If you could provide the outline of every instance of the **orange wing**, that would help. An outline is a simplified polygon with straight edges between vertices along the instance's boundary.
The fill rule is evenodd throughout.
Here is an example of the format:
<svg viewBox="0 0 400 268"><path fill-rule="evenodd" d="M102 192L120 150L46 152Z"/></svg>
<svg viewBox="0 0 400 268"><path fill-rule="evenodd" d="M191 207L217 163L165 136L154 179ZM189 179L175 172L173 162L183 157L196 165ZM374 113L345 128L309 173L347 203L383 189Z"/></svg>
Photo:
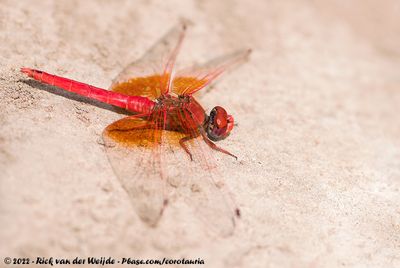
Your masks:
<svg viewBox="0 0 400 268"><path fill-rule="evenodd" d="M182 23L172 29L151 48L147 51L143 57L138 60L131 63L113 80L110 90L121 93L136 96L143 96L152 99L156 99L162 94L170 91L171 77L177 56L185 35L186 23Z"/></svg>
<svg viewBox="0 0 400 268"><path fill-rule="evenodd" d="M231 54L219 57L207 63L178 71L173 80L173 87L172 91L178 95L189 95L193 94L211 83L217 78L225 72L229 71L248 60L251 50L247 49L248 50L243 50L237 51Z"/></svg>

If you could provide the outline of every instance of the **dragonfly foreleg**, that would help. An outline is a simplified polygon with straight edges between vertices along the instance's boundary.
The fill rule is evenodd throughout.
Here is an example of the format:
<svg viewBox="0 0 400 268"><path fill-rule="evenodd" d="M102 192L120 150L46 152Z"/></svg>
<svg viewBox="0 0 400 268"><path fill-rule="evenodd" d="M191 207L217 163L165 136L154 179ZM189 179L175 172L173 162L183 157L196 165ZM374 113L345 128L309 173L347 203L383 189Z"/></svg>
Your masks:
<svg viewBox="0 0 400 268"><path fill-rule="evenodd" d="M193 157L191 152L189 150L185 143L186 142L194 138L190 136L186 136L182 138L179 141L180 146L182 147L189 156L191 160L192 161L193 161Z"/></svg>
<svg viewBox="0 0 400 268"><path fill-rule="evenodd" d="M218 146L210 140L209 140L207 136L202 132L202 134L203 138L207 145L211 147L212 149L223 153L229 155L233 157L237 160L237 156L236 156L228 151Z"/></svg>

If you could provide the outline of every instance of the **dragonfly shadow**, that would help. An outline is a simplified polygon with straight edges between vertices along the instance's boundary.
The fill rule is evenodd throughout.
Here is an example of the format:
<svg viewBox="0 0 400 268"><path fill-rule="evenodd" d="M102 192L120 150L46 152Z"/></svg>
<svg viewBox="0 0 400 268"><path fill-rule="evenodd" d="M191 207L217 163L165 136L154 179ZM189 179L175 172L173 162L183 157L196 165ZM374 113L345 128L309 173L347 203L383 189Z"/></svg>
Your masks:
<svg viewBox="0 0 400 268"><path fill-rule="evenodd" d="M76 101L81 102L95 106L99 108L115 112L119 114L130 115L131 115L131 113L121 108L115 107L111 105L103 103L99 101L80 96L74 93L66 91L57 87L49 85L44 84L40 82L33 80L20 80L20 82L24 83L32 87L57 95Z"/></svg>

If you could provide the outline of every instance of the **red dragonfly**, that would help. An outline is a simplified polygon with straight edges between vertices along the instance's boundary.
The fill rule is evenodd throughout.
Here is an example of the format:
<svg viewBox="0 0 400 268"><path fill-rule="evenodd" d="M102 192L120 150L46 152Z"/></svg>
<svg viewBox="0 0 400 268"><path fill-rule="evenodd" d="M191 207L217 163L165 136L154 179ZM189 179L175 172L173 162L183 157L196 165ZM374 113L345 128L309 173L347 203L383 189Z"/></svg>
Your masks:
<svg viewBox="0 0 400 268"><path fill-rule="evenodd" d="M168 198L167 188L182 188L177 186L183 184L190 190L186 197L200 215L209 222L212 221L212 227L223 234L231 234L235 225L235 219L241 215L225 187L219 187L217 181L216 161L211 151L217 151L235 158L234 154L218 146L213 142L225 139L234 127L234 118L223 108L216 105L207 116L204 108L197 102L193 94L204 88L225 72L247 60L251 50L242 50L213 60L205 64L184 69L175 72L175 63L185 35L186 25L180 24L172 29L141 58L128 65L114 80L109 90L107 90L30 68L21 68L21 72L38 81L102 102L125 109L134 114L109 125L103 132L103 137L110 162L117 176L130 197L140 218L150 225L156 225L165 208ZM185 165L181 165L184 157L189 159Z"/></svg>

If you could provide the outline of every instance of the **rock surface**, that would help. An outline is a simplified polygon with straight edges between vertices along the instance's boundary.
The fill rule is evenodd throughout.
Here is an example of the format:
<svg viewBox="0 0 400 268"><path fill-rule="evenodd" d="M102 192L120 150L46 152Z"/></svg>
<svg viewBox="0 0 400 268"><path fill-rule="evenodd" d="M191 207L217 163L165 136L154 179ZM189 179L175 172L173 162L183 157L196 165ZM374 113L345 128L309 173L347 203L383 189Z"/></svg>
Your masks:
<svg viewBox="0 0 400 268"><path fill-rule="evenodd" d="M2 1L0 5L0 170L0 257L20 257L55 256L68 258L98 256L142 258L202 258L207 267L400 267L400 257L400 4L396 0L374 1L183 1ZM156 229L148 227L141 222L133 210L128 197L115 177L105 154L101 134L106 126L122 116L110 108L49 86L41 86L20 74L18 69L23 66L35 68L106 88L117 73L128 63L142 54L181 18L188 18L193 22L180 55L181 62L197 62L242 47L250 47L254 50L250 62L225 77L200 99L204 106L224 105L234 116L238 124L229 138L220 144L240 157L237 162L223 157L223 181L230 189L241 209L242 218L231 237L221 238L207 232L205 225L196 221L177 196L167 209Z"/></svg>

